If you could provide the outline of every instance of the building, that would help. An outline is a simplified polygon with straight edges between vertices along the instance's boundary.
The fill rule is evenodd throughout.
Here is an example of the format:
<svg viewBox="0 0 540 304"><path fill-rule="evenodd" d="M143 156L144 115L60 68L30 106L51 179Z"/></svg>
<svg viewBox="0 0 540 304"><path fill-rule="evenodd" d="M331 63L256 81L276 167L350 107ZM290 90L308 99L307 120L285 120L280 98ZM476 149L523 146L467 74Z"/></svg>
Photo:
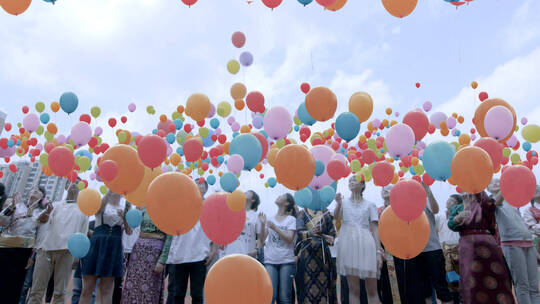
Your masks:
<svg viewBox="0 0 540 304"><path fill-rule="evenodd" d="M65 189L67 179L54 176L46 176L42 173L41 166L39 162L20 161L15 163L17 167L17 172L14 173L9 170L9 164L0 165L0 171L3 171L3 176L0 180L5 186L7 195L10 196L17 192L21 193L23 200L28 200L28 194L32 188L39 186L45 188L47 197L49 201L58 201L62 199Z"/></svg>
<svg viewBox="0 0 540 304"><path fill-rule="evenodd" d="M7 117L7 114L1 111L0 112L0 135L2 134L4 127L5 122Z"/></svg>

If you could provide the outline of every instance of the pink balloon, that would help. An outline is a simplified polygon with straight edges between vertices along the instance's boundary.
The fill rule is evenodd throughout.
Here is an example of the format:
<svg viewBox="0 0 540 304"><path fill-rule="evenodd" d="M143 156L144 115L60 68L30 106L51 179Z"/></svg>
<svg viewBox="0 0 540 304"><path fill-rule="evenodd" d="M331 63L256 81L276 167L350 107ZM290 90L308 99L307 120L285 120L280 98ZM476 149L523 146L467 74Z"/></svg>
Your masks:
<svg viewBox="0 0 540 304"><path fill-rule="evenodd" d="M440 125L442 122L447 120L447 117L445 113L441 112L434 112L430 117L430 122L438 129L440 129Z"/></svg>
<svg viewBox="0 0 540 304"><path fill-rule="evenodd" d="M16 150L16 146L14 144L14 146L4 149L0 147L0 158L4 158L13 156L15 154Z"/></svg>
<svg viewBox="0 0 540 304"><path fill-rule="evenodd" d="M331 160L337 160L344 164L347 164L347 159L343 154L337 153L333 156L332 156Z"/></svg>
<svg viewBox="0 0 540 304"><path fill-rule="evenodd" d="M230 156L227 162L227 167L229 171L235 174L237 174L241 173L241 172L244 167L244 160L239 154L235 154Z"/></svg>
<svg viewBox="0 0 540 304"><path fill-rule="evenodd" d="M70 136L73 141L76 145L82 146L88 144L88 143L92 137L92 130L89 124L85 122L81 121L80 121L72 127Z"/></svg>
<svg viewBox="0 0 540 304"><path fill-rule="evenodd" d="M407 155L411 152L415 141L415 136L413 131L408 125L399 123L391 127L386 136L386 145L391 155L400 158Z"/></svg>
<svg viewBox="0 0 540 304"><path fill-rule="evenodd" d="M528 119L526 117L522 117L524 118L521 118L521 123L522 125L526 125L528 123Z"/></svg>
<svg viewBox="0 0 540 304"><path fill-rule="evenodd" d="M430 101L426 101L425 103L424 101L423 107L424 111L429 112L432 108L432 103Z"/></svg>
<svg viewBox="0 0 540 304"><path fill-rule="evenodd" d="M136 105L134 103L130 103L128 106L128 110L131 112L134 112L136 109Z"/></svg>
<svg viewBox="0 0 540 304"><path fill-rule="evenodd" d="M163 173L167 173L169 171L167 166L161 168L162 172Z"/></svg>
<svg viewBox="0 0 540 304"><path fill-rule="evenodd" d="M23 120L23 127L29 132L34 132L38 128L40 124L40 120L38 116L36 114L32 113L27 115L26 115Z"/></svg>
<svg viewBox="0 0 540 304"><path fill-rule="evenodd" d="M426 144L422 141L420 141L416 143L416 147L420 150L422 150L426 148Z"/></svg>
<svg viewBox="0 0 540 304"><path fill-rule="evenodd" d="M200 219L200 223L203 230L207 237L212 241L220 245L226 245L236 240L240 235L244 227L246 219L246 214L244 210L237 212L231 211L226 202L227 194L223 193L216 193L209 196L204 202Z"/></svg>
<svg viewBox="0 0 540 304"><path fill-rule="evenodd" d="M233 116L229 116L227 120L228 123L231 127L232 125L235 121L235 118Z"/></svg>
<svg viewBox="0 0 540 304"><path fill-rule="evenodd" d="M265 114L263 123L264 129L269 137L275 140L285 138L290 131L293 123L292 117L288 110L281 106L277 106L272 108Z"/></svg>
<svg viewBox="0 0 540 304"><path fill-rule="evenodd" d="M216 112L216 109L214 105L212 104L211 103L211 107L209 112L207 116L207 118L210 118L214 116Z"/></svg>
<svg viewBox="0 0 540 304"><path fill-rule="evenodd" d="M240 129L240 124L237 122L233 122L231 126L232 131L234 132L238 132Z"/></svg>
<svg viewBox="0 0 540 304"><path fill-rule="evenodd" d="M63 135L58 135L56 139L59 145L62 145L66 143L67 141L66 137Z"/></svg>
<svg viewBox="0 0 540 304"><path fill-rule="evenodd" d="M381 121L378 119L374 119L372 122L372 126L375 128L379 128L380 124L381 126Z"/></svg>
<svg viewBox="0 0 540 304"><path fill-rule="evenodd" d="M314 177L309 186L312 188L317 190L329 185L333 182L333 181L328 174L326 170L326 166L332 159L335 153L330 147L323 145L318 145L311 148L310 151L313 156L315 160L321 161L325 166L325 170L322 175Z"/></svg>
<svg viewBox="0 0 540 304"><path fill-rule="evenodd" d="M401 112L395 112L395 117L399 117L400 113Z"/></svg>
<svg viewBox="0 0 540 304"><path fill-rule="evenodd" d="M160 121L158 124L158 130L162 130L166 133L169 133L171 129L171 125L174 126L174 130L176 130L176 125L170 120L166 120L168 121L162 122Z"/></svg>
<svg viewBox="0 0 540 304"><path fill-rule="evenodd" d="M118 173L118 166L116 162L112 160L106 160L102 162L101 163L99 167L99 175L101 179L107 182L115 179Z"/></svg>
<svg viewBox="0 0 540 304"><path fill-rule="evenodd" d="M273 9L279 6L282 2L282 0L262 0L263 3L268 7L272 9Z"/></svg>
<svg viewBox="0 0 540 304"><path fill-rule="evenodd" d="M495 106L488 111L484 119L484 125L487 135L497 140L503 139L513 132L514 124L513 116L509 109L503 106Z"/></svg>
<svg viewBox="0 0 540 304"><path fill-rule="evenodd" d="M103 129L100 127L96 127L94 131L94 133L96 136L100 136L103 132Z"/></svg>
<svg viewBox="0 0 540 304"><path fill-rule="evenodd" d="M137 151L139 158L144 165L152 169L157 167L161 165L165 160L167 156L167 146L166 142L162 138L157 135L153 135L144 136L139 142Z"/></svg>
<svg viewBox="0 0 540 304"><path fill-rule="evenodd" d="M237 48L242 48L244 45L246 41L246 37L244 34L244 33L238 31L238 32L233 33L232 37L232 41L233 45Z"/></svg>
<svg viewBox="0 0 540 304"><path fill-rule="evenodd" d="M392 187L390 194L390 201L392 209L398 217L404 221L410 222L422 215L426 205L426 193L421 184L413 180L402 180Z"/></svg>
<svg viewBox="0 0 540 304"><path fill-rule="evenodd" d="M512 148L516 146L518 142L517 138L514 135L510 137L507 141L508 142L506 142L508 146Z"/></svg>
<svg viewBox="0 0 540 304"><path fill-rule="evenodd" d="M448 119L446 121L447 127L450 129L454 129L457 124L457 120L453 117L448 117Z"/></svg>

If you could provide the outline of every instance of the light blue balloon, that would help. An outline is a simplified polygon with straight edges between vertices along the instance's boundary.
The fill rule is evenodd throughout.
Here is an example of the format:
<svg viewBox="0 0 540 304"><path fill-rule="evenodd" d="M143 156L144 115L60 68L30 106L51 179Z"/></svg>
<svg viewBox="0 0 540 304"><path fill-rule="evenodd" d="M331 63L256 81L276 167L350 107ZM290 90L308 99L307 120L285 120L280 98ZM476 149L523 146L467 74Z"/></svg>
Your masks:
<svg viewBox="0 0 540 304"><path fill-rule="evenodd" d="M169 144L173 144L176 140L176 136L172 133L170 133L166 135L166 140Z"/></svg>
<svg viewBox="0 0 540 304"><path fill-rule="evenodd" d="M84 150L79 150L73 155L78 156L83 156L88 157L92 162L93 158L92 153L88 152L90 151Z"/></svg>
<svg viewBox="0 0 540 304"><path fill-rule="evenodd" d="M298 0L299 3L305 6L311 3L313 0Z"/></svg>
<svg viewBox="0 0 540 304"><path fill-rule="evenodd" d="M310 126L312 125L317 121L311 117L308 112L306 108L305 103L302 103L299 107L297 111L297 115L300 120L306 125L308 125Z"/></svg>
<svg viewBox="0 0 540 304"><path fill-rule="evenodd" d="M455 132L455 136L458 137L461 135L461 131L456 129Z"/></svg>
<svg viewBox="0 0 540 304"><path fill-rule="evenodd" d="M310 204L311 204L313 197L312 193L307 187L303 189L295 192L294 194L294 198L295 202L299 207L304 208Z"/></svg>
<svg viewBox="0 0 540 304"><path fill-rule="evenodd" d="M530 142L524 142L522 146L522 147L525 152L528 152L532 147Z"/></svg>
<svg viewBox="0 0 540 304"><path fill-rule="evenodd" d="M269 187L274 188L276 186L277 182L276 178L272 177L270 178L269 178L267 182L268 182Z"/></svg>
<svg viewBox="0 0 540 304"><path fill-rule="evenodd" d="M238 187L239 183L237 176L231 172L227 172L222 175L220 179L220 185L223 190L227 192L232 193Z"/></svg>
<svg viewBox="0 0 540 304"><path fill-rule="evenodd" d="M324 201L321 197L321 193L319 190L313 189L310 187L307 188L312 192L312 196L313 198L311 204L310 204L304 208L307 208L316 211L321 211L326 209L330 204L335 196L335 194L337 187L337 183L333 182L330 186L326 186L332 188L334 191L334 197L332 197L332 200L328 201ZM328 200L329 190L325 190L323 194L324 198Z"/></svg>
<svg viewBox="0 0 540 304"><path fill-rule="evenodd" d="M86 235L87 234L79 233L73 233L68 240L68 249L74 258L80 259L86 256L90 248L90 241Z"/></svg>
<svg viewBox="0 0 540 304"><path fill-rule="evenodd" d="M330 186L326 186L319 190L319 195L321 200L323 204L330 204L334 199L336 194L336 190Z"/></svg>
<svg viewBox="0 0 540 304"><path fill-rule="evenodd" d="M456 152L454 146L446 142L442 141L435 141L427 146L424 151L422 158L424 168L427 174L432 178L439 181L444 181L451 177L451 166L452 160Z"/></svg>
<svg viewBox="0 0 540 304"><path fill-rule="evenodd" d="M183 149L182 147L178 147L176 150L176 153L180 155L180 156L184 156Z"/></svg>
<svg viewBox="0 0 540 304"><path fill-rule="evenodd" d="M249 170L253 169L259 162L262 156L262 147L257 137L251 134L242 134L235 137L231 142L229 148L229 155L239 154L244 160L244 169Z"/></svg>
<svg viewBox="0 0 540 304"><path fill-rule="evenodd" d="M345 112L340 114L336 120L335 127L337 134L343 139L347 142L355 138L358 134L360 130L360 121L356 115L350 112Z"/></svg>
<svg viewBox="0 0 540 304"><path fill-rule="evenodd" d="M224 162L224 157L223 155L219 155L217 158L218 163L221 164Z"/></svg>
<svg viewBox="0 0 540 304"><path fill-rule="evenodd" d="M409 169L409 173L410 171L411 175L415 176L413 175L416 175L416 173L413 168L414 167L410 167Z"/></svg>
<svg viewBox="0 0 540 304"><path fill-rule="evenodd" d="M48 113L42 113L40 116L40 120L42 124L46 124L50 121L50 117Z"/></svg>
<svg viewBox="0 0 540 304"><path fill-rule="evenodd" d="M315 176L320 176L324 173L325 167L324 163L322 161L318 160L316 160L315 163Z"/></svg>
<svg viewBox="0 0 540 304"><path fill-rule="evenodd" d="M176 130L180 130L183 126L183 121L179 119L177 119L172 122L175 124Z"/></svg>
<svg viewBox="0 0 540 304"><path fill-rule="evenodd" d="M56 0L44 0L45 2L55 4Z"/></svg>
<svg viewBox="0 0 540 304"><path fill-rule="evenodd" d="M294 131L298 132L299 130L299 126L296 125L293 127Z"/></svg>
<svg viewBox="0 0 540 304"><path fill-rule="evenodd" d="M141 225L142 219L142 213L137 209L130 209L126 214L126 221L130 227L135 228L139 227Z"/></svg>
<svg viewBox="0 0 540 304"><path fill-rule="evenodd" d="M216 182L216 177L213 175L209 175L206 179L207 183L210 185L214 185Z"/></svg>
<svg viewBox="0 0 540 304"><path fill-rule="evenodd" d="M10 148L14 146L15 144L15 142L11 139L10 138L7 142L8 147L10 147Z"/></svg>
<svg viewBox="0 0 540 304"><path fill-rule="evenodd" d="M258 133L260 133L264 136L265 136L266 139L268 139L268 133L267 135L266 131L262 130Z"/></svg>
<svg viewBox="0 0 540 304"><path fill-rule="evenodd" d="M263 117L260 115L255 115L253 118L252 122L253 126L257 129L261 129L263 126Z"/></svg>
<svg viewBox="0 0 540 304"><path fill-rule="evenodd" d="M212 118L210 121L210 125L213 129L217 129L219 127L220 123L218 119L216 118Z"/></svg>
<svg viewBox="0 0 540 304"><path fill-rule="evenodd" d="M216 134L215 133L213 130L209 130L209 135L203 139L203 146L206 147L210 147L215 144L215 141L212 140L212 135Z"/></svg>
<svg viewBox="0 0 540 304"><path fill-rule="evenodd" d="M68 114L72 113L77 109L78 105L78 98L74 93L70 92L66 92L61 95L59 102L62 109L62 110Z"/></svg>

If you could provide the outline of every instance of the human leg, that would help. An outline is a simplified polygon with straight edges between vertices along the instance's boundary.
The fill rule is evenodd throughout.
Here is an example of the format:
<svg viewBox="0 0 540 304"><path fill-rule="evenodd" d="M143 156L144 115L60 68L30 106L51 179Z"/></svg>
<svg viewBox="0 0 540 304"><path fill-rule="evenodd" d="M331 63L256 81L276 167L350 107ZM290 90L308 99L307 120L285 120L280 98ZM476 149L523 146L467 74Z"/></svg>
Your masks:
<svg viewBox="0 0 540 304"><path fill-rule="evenodd" d="M203 304L203 292L204 284L206 276L206 268L205 261L199 261L201 262L190 263L189 267L190 287L191 295L193 304Z"/></svg>
<svg viewBox="0 0 540 304"><path fill-rule="evenodd" d="M19 302L19 304L26 304L29 291L32 286L33 273L35 265L33 265L28 269L26 270L26 274L22 290L21 291L21 296ZM35 264L35 260L34 263Z"/></svg>
<svg viewBox="0 0 540 304"><path fill-rule="evenodd" d="M349 291L349 303L352 304L360 304L360 284L359 277L347 275L347 279Z"/></svg>
<svg viewBox="0 0 540 304"><path fill-rule="evenodd" d="M535 247L531 247L529 248L525 248L525 255L527 267L529 286L529 290L530 302L536 304L540 304L540 298L538 284L538 269L536 255L537 252Z"/></svg>
<svg viewBox="0 0 540 304"><path fill-rule="evenodd" d="M270 277L272 283L273 293L272 304L276 303L279 284L279 273L277 265L270 264L266 264L265 267Z"/></svg>
<svg viewBox="0 0 540 304"><path fill-rule="evenodd" d="M279 298L281 304L291 304L294 302L292 294L293 286L293 282L295 271L295 266L294 262L289 264L284 264L280 265L279 272Z"/></svg>
<svg viewBox="0 0 540 304"><path fill-rule="evenodd" d="M431 284L435 290L437 298L444 304L450 304L453 300L452 295L449 289L446 277L445 262L444 254L442 250L434 250L436 251L425 252L426 255L424 261L426 264L429 275L428 277Z"/></svg>
<svg viewBox="0 0 540 304"><path fill-rule="evenodd" d="M513 246L501 246L505 258L511 273L514 283L516 296L519 304L531 304L529 294L529 282L528 273L524 249L525 248L521 248Z"/></svg>
<svg viewBox="0 0 540 304"><path fill-rule="evenodd" d="M53 271L54 265L53 257L49 252L45 251L41 250L37 253L32 282L33 280L32 286L30 292L29 300L28 304L41 304L50 278Z"/></svg>
<svg viewBox="0 0 540 304"><path fill-rule="evenodd" d="M377 279L375 278L366 278L365 280L365 284L367 293L368 301L369 304L380 304L379 295L378 297L377 288Z"/></svg>
<svg viewBox="0 0 540 304"><path fill-rule="evenodd" d="M91 303L93 294L96 286L97 276L83 276L82 280L83 282L83 286L81 295L79 303L84 304L89 304Z"/></svg>
<svg viewBox="0 0 540 304"><path fill-rule="evenodd" d="M112 299L114 287L114 282L115 278L113 277L101 277L99 282L98 287L100 298L100 304L112 304Z"/></svg>

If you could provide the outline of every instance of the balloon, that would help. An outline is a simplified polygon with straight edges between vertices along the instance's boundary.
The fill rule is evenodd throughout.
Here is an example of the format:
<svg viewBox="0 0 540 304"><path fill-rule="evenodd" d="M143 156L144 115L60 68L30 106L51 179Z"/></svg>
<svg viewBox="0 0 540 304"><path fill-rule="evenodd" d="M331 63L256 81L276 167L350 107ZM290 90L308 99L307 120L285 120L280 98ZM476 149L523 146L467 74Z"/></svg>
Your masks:
<svg viewBox="0 0 540 304"><path fill-rule="evenodd" d="M47 113L42 113L40 116L40 120L42 124L47 124L50 120L50 115Z"/></svg>
<svg viewBox="0 0 540 304"><path fill-rule="evenodd" d="M335 153L330 147L322 145L318 145L311 148L310 151L313 156L315 160L322 162L325 167L330 161L335 154ZM309 185L312 189L318 190L325 186L330 185L333 181L328 174L327 167L322 175L314 177Z"/></svg>
<svg viewBox="0 0 540 304"><path fill-rule="evenodd" d="M230 90L231 97L235 100L238 99L242 99L246 96L247 90L244 84L240 83L234 83Z"/></svg>
<svg viewBox="0 0 540 304"><path fill-rule="evenodd" d="M190 139L185 141L183 145L183 150L185 157L186 161L192 162L196 161L200 159L203 153L203 144L199 138L192 138Z"/></svg>
<svg viewBox="0 0 540 304"><path fill-rule="evenodd" d="M392 187L390 194L390 202L393 210L398 218L404 221L409 222L414 220L421 216L426 206L426 192L419 182L412 180L402 180Z"/></svg>
<svg viewBox="0 0 540 304"><path fill-rule="evenodd" d="M443 122L446 122L447 118L446 114L445 114L442 112L434 112L430 117L430 122L438 129L442 128L441 127L441 123Z"/></svg>
<svg viewBox="0 0 540 304"><path fill-rule="evenodd" d="M128 109L130 112L134 112L136 110L136 106L135 103L131 103L128 105Z"/></svg>
<svg viewBox="0 0 540 304"><path fill-rule="evenodd" d="M142 163L147 167L152 168L156 168L162 164L167 157L167 145L164 140L160 137L156 135L149 135L142 137L138 144L138 151L137 149L138 156Z"/></svg>
<svg viewBox="0 0 540 304"><path fill-rule="evenodd" d="M302 103L299 107L297 111L297 115L298 117L302 122L303 123L309 126L313 125L316 121L316 120L311 117L306 108L306 107L305 103Z"/></svg>
<svg viewBox="0 0 540 304"><path fill-rule="evenodd" d="M344 177L345 176L346 168L345 164L338 160L333 160L329 161L326 167L329 176L332 180L336 180L336 181Z"/></svg>
<svg viewBox="0 0 540 304"><path fill-rule="evenodd" d="M26 115L23 120L23 127L29 132L34 132L38 128L40 124L40 120L38 116L36 114L32 113L27 115Z"/></svg>
<svg viewBox="0 0 540 304"><path fill-rule="evenodd" d="M186 175L178 172L167 172L155 178L148 188L147 199L147 211L154 224L161 230L167 234L172 235L180 235L186 233L192 229L199 220L202 210L202 197L198 187L193 180Z"/></svg>
<svg viewBox="0 0 540 304"><path fill-rule="evenodd" d="M336 189L330 186L326 186L319 190L319 197L322 202L327 205L331 203L334 199L336 194Z"/></svg>
<svg viewBox="0 0 540 304"><path fill-rule="evenodd" d="M263 113L265 109L264 102L264 98L263 94L257 91L255 91L249 93L246 98L246 102L249 110L256 113Z"/></svg>
<svg viewBox="0 0 540 304"><path fill-rule="evenodd" d="M4 0L0 1L0 6L8 13L15 16L19 15L23 13L27 10L31 3L31 0Z"/></svg>
<svg viewBox="0 0 540 304"><path fill-rule="evenodd" d="M74 93L70 92L67 92L62 94L59 101L61 106L62 110L68 114L72 113L77 109L78 105L78 98Z"/></svg>
<svg viewBox="0 0 540 304"><path fill-rule="evenodd" d="M523 128L521 133L524 139L532 143L537 143L540 139L540 126L532 124L529 124Z"/></svg>
<svg viewBox="0 0 540 304"><path fill-rule="evenodd" d="M261 263L249 256L239 254L229 255L217 261L210 270L206 278L204 288L204 296L207 304L232 303L239 304L268 303L272 302L272 283L266 270Z"/></svg>
<svg viewBox="0 0 540 304"><path fill-rule="evenodd" d="M227 64L227 70L233 75L238 73L240 68L240 65L238 61L234 60L230 60Z"/></svg>
<svg viewBox="0 0 540 304"><path fill-rule="evenodd" d="M265 114L263 123L264 129L269 137L275 140L283 138L288 134L292 127L293 120L291 115L285 107L277 106L272 108Z"/></svg>
<svg viewBox="0 0 540 304"><path fill-rule="evenodd" d="M150 183L161 174L161 170L157 169L153 170L147 167L144 167L144 175L142 180L136 189L125 196L126 200L135 205L139 207L144 207L147 203L147 193Z"/></svg>
<svg viewBox="0 0 540 304"><path fill-rule="evenodd" d="M194 120L198 122L199 121L204 121L208 114L211 108L210 99L205 95L200 93L196 93L191 95L188 99L186 103L185 113Z"/></svg>
<svg viewBox="0 0 540 304"><path fill-rule="evenodd" d="M231 211L236 212L238 212L243 211L246 203L246 198L245 193L238 189L231 193L226 195L226 201L227 205Z"/></svg>
<svg viewBox="0 0 540 304"><path fill-rule="evenodd" d="M381 215L379 222L379 233L381 241L386 249L394 256L403 259L412 259L421 253L427 244L430 234L430 225L426 215L423 214L415 220L411 222L407 222L403 221L396 215L391 207L387 207Z"/></svg>
<svg viewBox="0 0 540 304"><path fill-rule="evenodd" d="M511 137L515 127L517 121L514 109L505 101L501 99L488 99L483 102L476 110L474 115L473 122L479 135L482 137L486 137L489 136L485 128L485 119L489 110L494 107L498 106L502 106L507 108L512 114L513 118L512 129L506 137L499 140L500 142L504 142Z"/></svg>
<svg viewBox="0 0 540 304"><path fill-rule="evenodd" d="M316 177L320 176L324 173L325 169L325 165L322 161L318 160L316 160L315 163L315 175Z"/></svg>
<svg viewBox="0 0 540 304"><path fill-rule="evenodd" d="M305 94L306 94L310 91L311 87L310 89L310 85L311 84L303 82L305 83L302 83L300 87L302 92ZM306 4L308 4L312 2L312 0L309 0L309 3Z"/></svg>
<svg viewBox="0 0 540 304"><path fill-rule="evenodd" d="M503 149L503 145L498 142L492 138L488 137L487 137L477 140L474 144L474 146L481 148L488 153L492 161L493 168L496 168L501 164L503 155L502 153Z"/></svg>
<svg viewBox="0 0 540 304"><path fill-rule="evenodd" d="M92 137L92 130L89 124L85 122L81 121L80 121L72 127L70 136L73 141L76 145L81 146L88 144L88 143Z"/></svg>
<svg viewBox="0 0 540 304"><path fill-rule="evenodd" d="M274 168L277 180L280 183L289 189L294 190L299 190L308 186L313 178L315 171L315 160L311 153L304 146L295 144L290 144L281 149L277 155L275 162Z"/></svg>
<svg viewBox="0 0 540 304"><path fill-rule="evenodd" d="M378 162L374 165L372 169L372 173L373 181L376 186L382 186L382 187L386 186L390 184L394 176L394 167L389 163L385 161L381 162Z"/></svg>
<svg viewBox="0 0 540 304"><path fill-rule="evenodd" d="M225 102L222 102L218 104L217 111L218 115L222 117L226 117L230 114L231 110L231 107L229 103Z"/></svg>
<svg viewBox="0 0 540 304"><path fill-rule="evenodd" d="M223 190L227 192L232 193L238 187L239 183L238 179L235 174L231 173L232 172L227 172L222 175L220 179L220 185Z"/></svg>
<svg viewBox="0 0 540 304"><path fill-rule="evenodd" d="M474 89L475 89L479 86L478 85L477 81L472 81L471 83L471 87Z"/></svg>
<svg viewBox="0 0 540 304"><path fill-rule="evenodd" d="M294 198L295 202L298 206L302 208L306 208L312 201L313 198L312 193L309 188L306 188L299 190L294 193Z"/></svg>
<svg viewBox="0 0 540 304"><path fill-rule="evenodd" d="M426 115L420 111L410 111L405 115L403 119L403 123L411 127L413 131L415 136L415 140L418 141L422 139L427 134L429 126L429 121Z"/></svg>
<svg viewBox="0 0 540 304"><path fill-rule="evenodd" d="M479 93L479 100L482 102L488 98L489 97L487 92L483 92L485 91Z"/></svg>
<svg viewBox="0 0 540 304"><path fill-rule="evenodd" d="M480 193L490 184L493 174L493 165L488 153L482 149L474 146L469 146L459 150L455 155L451 165L452 178L456 183L464 192L472 194Z"/></svg>
<svg viewBox="0 0 540 304"><path fill-rule="evenodd" d="M332 4L325 6L325 8L331 11L335 11L334 12L342 8L343 8L347 1L348 0L337 0L332 3Z"/></svg>
<svg viewBox="0 0 540 304"><path fill-rule="evenodd" d="M136 228L140 226L142 221L142 212L136 209L132 209L128 211L125 216L127 224L131 227L134 228Z"/></svg>
<svg viewBox="0 0 540 304"><path fill-rule="evenodd" d="M244 33L238 31L234 33L233 34L231 40L232 40L232 44L237 48L242 48L244 45L246 41L246 37L244 34Z"/></svg>
<svg viewBox="0 0 540 304"><path fill-rule="evenodd" d="M522 165L514 165L503 170L500 180L500 187L501 193L506 201L513 206L519 208L528 204L536 193L536 178L533 172L528 168Z"/></svg>
<svg viewBox="0 0 540 304"><path fill-rule="evenodd" d="M235 154L230 156L227 162L227 169L235 174L237 174L241 173L241 172L244 167L244 161L242 157L238 154Z"/></svg>
<svg viewBox="0 0 540 304"><path fill-rule="evenodd" d="M402 18L407 16L413 12L417 4L418 0L381 0L384 7L389 13L395 17ZM417 87L420 87L419 83L417 83Z"/></svg>
<svg viewBox="0 0 540 304"><path fill-rule="evenodd" d="M71 172L75 165L74 161L74 157L72 151L65 147L61 146L57 146L49 153L48 162L50 168L54 174L61 177L65 177Z"/></svg>
<svg viewBox="0 0 540 304"><path fill-rule="evenodd" d="M192 5L193 5L199 0L182 0L183 3L189 7Z"/></svg>
<svg viewBox="0 0 540 304"><path fill-rule="evenodd" d="M108 149L102 157L102 161L111 160L117 164L118 168L118 173L114 179L110 181L104 181L106 186L112 191L116 193L125 195L137 189L144 176L144 166L140 161L136 150L129 146L121 144L119 144Z"/></svg>
<svg viewBox="0 0 540 304"><path fill-rule="evenodd" d="M452 174L451 170L451 166L455 153L455 148L450 144L446 142L442 141L435 141L427 146L424 151L422 157L423 165L427 174L432 178L439 181L444 181L448 179Z"/></svg>
<svg viewBox="0 0 540 304"><path fill-rule="evenodd" d="M239 63L240 61L241 65L246 67L250 66L253 62L254 61L253 56L251 53L246 51L241 53L239 59Z"/></svg>
<svg viewBox="0 0 540 304"><path fill-rule="evenodd" d="M118 174L118 166L115 161L109 160L105 160L107 161L102 161L99 166L99 176L103 181L108 182L109 182L115 179Z"/></svg>
<svg viewBox="0 0 540 304"><path fill-rule="evenodd" d="M90 241L86 235L87 234L79 233L73 233L68 240L68 245L67 243L68 249L69 251L74 258L80 259L86 256L90 248Z"/></svg>
<svg viewBox="0 0 540 304"><path fill-rule="evenodd" d="M507 137L507 135L513 133L515 127L512 114L506 107L502 106L493 106L486 114L484 120L484 124L485 130L490 137L500 140Z"/></svg>
<svg viewBox="0 0 540 304"><path fill-rule="evenodd" d="M231 142L229 148L229 154L231 155L238 154L243 158L244 162L244 169L249 170L253 169L261 160L263 153L263 149L260 141L255 135L251 134L242 134L235 137Z"/></svg>
<svg viewBox="0 0 540 304"><path fill-rule="evenodd" d="M430 101L426 101L425 103L424 101L423 107L424 111L429 112L432 108L432 103Z"/></svg>
<svg viewBox="0 0 540 304"><path fill-rule="evenodd" d="M246 215L243 207L245 203L245 197L242 206L239 212L235 212L229 209L227 201L229 196L233 194L215 193L206 198L204 202L200 219L202 229L211 241L222 246L233 242L239 237L245 225Z"/></svg>
<svg viewBox="0 0 540 304"><path fill-rule="evenodd" d="M263 0L261 1L265 4L264 5L272 9L273 9L277 7L281 4L282 0Z"/></svg>
<svg viewBox="0 0 540 304"><path fill-rule="evenodd" d="M336 111L337 107L337 98L335 94L329 89L325 87L317 87L310 90L310 92L306 95L305 104L307 111L311 117L318 121L326 121L333 117Z"/></svg>
<svg viewBox="0 0 540 304"><path fill-rule="evenodd" d="M399 158L405 156L412 151L413 146L415 141L415 135L412 129L408 125L404 124L397 124L391 127L386 136L386 142L385 142L389 152L391 155Z"/></svg>
<svg viewBox="0 0 540 304"><path fill-rule="evenodd" d="M349 111L355 114L361 122L367 121L371 115L373 111L373 101L371 97L368 93L364 92L355 92L349 100L348 108L349 106Z"/></svg>
<svg viewBox="0 0 540 304"><path fill-rule="evenodd" d="M339 136L347 142L355 138L358 134L360 130L360 121L356 115L350 112L345 112L340 114L336 120L335 125L335 129Z"/></svg>

